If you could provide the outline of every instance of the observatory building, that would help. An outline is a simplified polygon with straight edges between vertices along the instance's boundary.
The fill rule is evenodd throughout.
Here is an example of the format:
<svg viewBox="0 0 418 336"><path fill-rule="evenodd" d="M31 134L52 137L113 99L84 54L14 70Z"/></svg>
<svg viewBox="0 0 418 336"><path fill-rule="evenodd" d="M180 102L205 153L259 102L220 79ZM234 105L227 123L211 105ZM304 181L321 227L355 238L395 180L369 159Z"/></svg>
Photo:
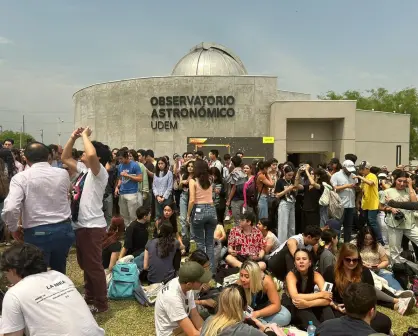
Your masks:
<svg viewBox="0 0 418 336"><path fill-rule="evenodd" d="M393 168L398 164L409 164L409 139L410 115L370 111L356 110L356 101L327 101L312 99L310 94L280 90L280 80L277 76L249 75L241 59L226 47L213 43L201 43L194 47L178 61L170 75L120 80L91 85L76 92L73 96L75 107L75 126L91 126L94 130L94 138L107 144L112 148L125 146L137 149L153 149L157 156L182 153L188 150L202 150L206 153L213 148L219 149L220 154L242 151L246 159L276 157L280 163L289 160L296 164L309 159L315 164L328 161L333 156L342 158L345 153L355 153L360 160L365 159L378 166L385 164Z"/></svg>

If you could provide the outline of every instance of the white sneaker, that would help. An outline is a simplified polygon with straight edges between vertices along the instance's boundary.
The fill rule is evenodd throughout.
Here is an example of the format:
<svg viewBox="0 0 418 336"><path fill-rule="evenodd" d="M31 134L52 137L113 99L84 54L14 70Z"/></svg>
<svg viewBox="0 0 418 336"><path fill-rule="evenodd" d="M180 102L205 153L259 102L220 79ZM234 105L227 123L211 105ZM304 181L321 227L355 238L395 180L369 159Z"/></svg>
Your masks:
<svg viewBox="0 0 418 336"><path fill-rule="evenodd" d="M396 298L407 298L414 297L414 292L410 290L396 290L394 294Z"/></svg>
<svg viewBox="0 0 418 336"><path fill-rule="evenodd" d="M226 221L230 221L231 218L229 214L227 215L226 215L224 220Z"/></svg>
<svg viewBox="0 0 418 336"><path fill-rule="evenodd" d="M403 315L410 312L412 310L416 303L415 298L410 297L408 298L400 298L398 304L398 313L402 315Z"/></svg>

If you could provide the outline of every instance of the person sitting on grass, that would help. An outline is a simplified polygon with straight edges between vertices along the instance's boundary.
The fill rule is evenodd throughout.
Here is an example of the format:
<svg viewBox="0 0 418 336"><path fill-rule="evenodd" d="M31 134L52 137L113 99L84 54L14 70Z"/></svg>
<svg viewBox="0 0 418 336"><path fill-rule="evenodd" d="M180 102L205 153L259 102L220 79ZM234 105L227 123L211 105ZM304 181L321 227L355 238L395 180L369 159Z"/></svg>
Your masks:
<svg viewBox="0 0 418 336"><path fill-rule="evenodd" d="M256 219L254 213L250 212L246 212L240 216L240 225L231 229L228 241L228 254L224 260L232 267L241 267L243 262L247 260L252 260L257 262L262 270L266 270L266 264L261 260L265 257L263 235L254 225Z"/></svg>
<svg viewBox="0 0 418 336"><path fill-rule="evenodd" d="M119 258L120 251L122 246L120 240L123 235L125 228L124 221L122 217L112 217L110 225L106 235L103 241L102 259L103 267L107 273L112 271L113 267L116 263Z"/></svg>
<svg viewBox="0 0 418 336"><path fill-rule="evenodd" d="M318 266L318 273L323 274L327 268L334 265L336 260L336 256L338 249L338 234L336 230L330 229L323 229L321 236L321 241L319 242L319 246L317 252L316 257L319 261Z"/></svg>
<svg viewBox="0 0 418 336"><path fill-rule="evenodd" d="M372 285L365 283L351 283L346 289L343 294L343 299L346 315L335 319L324 321L319 327L316 332L318 336L349 336L353 335L360 336L368 336L377 332L371 327L371 322L374 318L376 314L376 307L377 299L375 291Z"/></svg>
<svg viewBox="0 0 418 336"><path fill-rule="evenodd" d="M155 306L155 328L157 336L187 335L188 336L199 336L203 324L203 320L197 311L194 296L194 292L200 289L202 285L209 282L212 278L212 273L196 262L189 261L181 266L178 276L167 283L158 294Z"/></svg>
<svg viewBox="0 0 418 336"><path fill-rule="evenodd" d="M265 218L263 218L258 221L257 226L264 238L264 247L265 255L264 259L266 260L270 259L270 253L276 250L280 245L278 238L274 235L274 233L270 231L271 224L269 220Z"/></svg>
<svg viewBox="0 0 418 336"><path fill-rule="evenodd" d="M306 328L311 320L313 325L317 327L324 321L335 317L330 305L332 301L332 294L324 289L325 281L321 274L314 271L313 267L312 256L310 252L304 249L299 249L295 252L294 259L294 269L287 274L286 279L286 293L283 297L283 304L291 311L292 319L292 323L299 328ZM315 293L315 285L319 287L319 292Z"/></svg>
<svg viewBox="0 0 418 336"><path fill-rule="evenodd" d="M170 222L163 222L159 227L159 233L158 237L149 241L145 247L144 258L144 270L148 271L147 278L150 284L155 283L167 282L167 280L174 278L180 266L181 261L180 244L176 239L173 230L173 228Z"/></svg>
<svg viewBox="0 0 418 336"><path fill-rule="evenodd" d="M248 303L244 289L240 286L236 284L233 284L225 288L224 288L219 297L219 307L217 313L213 316L208 318L203 326L201 336L230 336L234 335L238 336L242 335L249 336L263 336L267 335L272 336L278 335L278 330L277 325L265 325L256 319L244 315L244 313L247 309Z"/></svg>
<svg viewBox="0 0 418 336"><path fill-rule="evenodd" d="M135 259L135 261L140 269L142 268L139 262L141 254L143 254L145 250L145 247L148 241L148 226L150 219L150 209L144 206L142 206L137 208L136 213L137 219L129 224L126 229L125 237L124 241L124 245L120 252L119 260L128 255L132 255Z"/></svg>
<svg viewBox="0 0 418 336"><path fill-rule="evenodd" d="M163 209L163 213L161 218L157 219L155 223L154 238L157 238L158 234L158 229L161 224L161 223L166 221L170 222L173 227L173 231L175 235L177 240L179 241L182 255L186 255L186 252L185 247L183 243L181 234L178 231L178 223L177 218L176 207L175 203L171 203L166 205L165 205Z"/></svg>
<svg viewBox="0 0 418 336"><path fill-rule="evenodd" d="M105 335L104 330L98 326L87 304L70 279L62 273L52 270L48 271L42 251L34 245L25 243L23 244L15 244L2 253L0 261L0 269L12 285L4 296L1 315L0 334L12 336L35 335L40 336L63 335L94 336L100 336Z"/></svg>
<svg viewBox="0 0 418 336"><path fill-rule="evenodd" d="M291 237L277 249L271 253L271 256L268 262L268 269L274 276L283 281L289 271L291 271L294 267L294 254L299 249L307 249L309 252L317 250L317 245L320 239L322 232L319 226L308 225L305 229L303 234L299 234Z"/></svg>
<svg viewBox="0 0 418 336"><path fill-rule="evenodd" d="M287 308L282 305L276 286L271 276L264 274L257 263L248 260L242 264L240 272L240 277L237 283L243 287L245 291L248 304L253 310L251 317L259 320L264 323L274 323L281 326L285 326L289 324L291 319L291 315Z"/></svg>

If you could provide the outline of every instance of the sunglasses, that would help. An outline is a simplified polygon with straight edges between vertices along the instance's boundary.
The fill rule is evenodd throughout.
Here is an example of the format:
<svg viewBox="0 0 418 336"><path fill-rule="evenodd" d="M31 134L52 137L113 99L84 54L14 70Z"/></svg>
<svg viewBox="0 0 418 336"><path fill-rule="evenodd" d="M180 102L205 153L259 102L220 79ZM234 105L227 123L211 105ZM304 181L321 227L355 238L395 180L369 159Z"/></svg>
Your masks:
<svg viewBox="0 0 418 336"><path fill-rule="evenodd" d="M359 258L353 258L345 257L344 260L345 261L348 263L357 263L359 260Z"/></svg>

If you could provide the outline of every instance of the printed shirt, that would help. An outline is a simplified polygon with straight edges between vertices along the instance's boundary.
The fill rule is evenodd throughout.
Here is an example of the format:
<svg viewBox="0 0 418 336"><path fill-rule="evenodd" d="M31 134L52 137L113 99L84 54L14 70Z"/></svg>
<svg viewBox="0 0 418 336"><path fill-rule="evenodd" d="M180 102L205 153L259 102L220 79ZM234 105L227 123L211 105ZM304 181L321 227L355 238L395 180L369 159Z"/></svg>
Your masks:
<svg viewBox="0 0 418 336"><path fill-rule="evenodd" d="M228 246L233 248L239 255L248 256L254 256L258 255L261 250L264 249L265 245L264 238L262 234L256 227L252 227L252 230L250 234L245 234L242 229L238 226L231 229L229 236L228 242Z"/></svg>

